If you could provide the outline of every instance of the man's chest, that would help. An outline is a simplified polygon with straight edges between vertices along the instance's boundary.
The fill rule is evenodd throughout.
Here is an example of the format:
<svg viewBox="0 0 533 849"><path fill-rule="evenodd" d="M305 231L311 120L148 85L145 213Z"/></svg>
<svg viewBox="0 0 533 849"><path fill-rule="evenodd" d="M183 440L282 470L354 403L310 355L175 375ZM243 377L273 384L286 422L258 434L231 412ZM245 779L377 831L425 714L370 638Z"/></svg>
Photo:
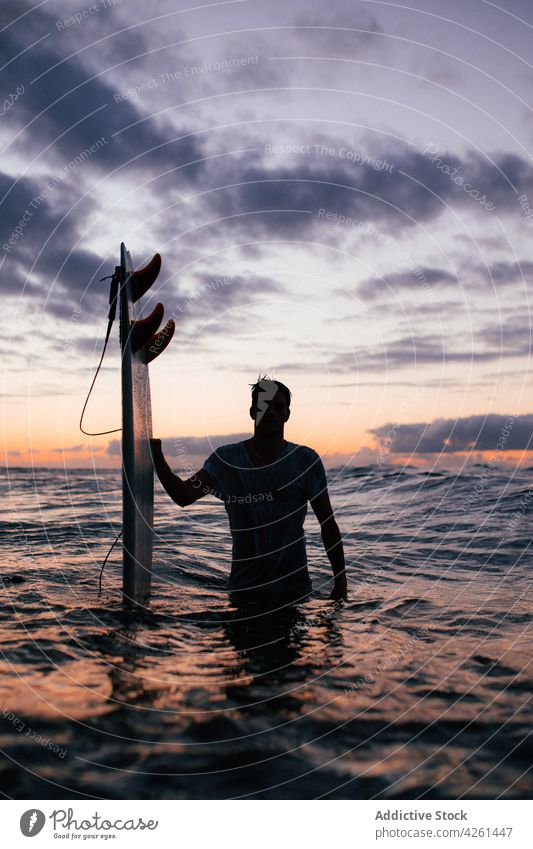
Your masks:
<svg viewBox="0 0 533 849"><path fill-rule="evenodd" d="M252 495L254 503L260 503L269 504L276 508L290 507L295 508L303 506L307 501L303 475L289 468L277 469L245 469L242 477L244 490Z"/></svg>

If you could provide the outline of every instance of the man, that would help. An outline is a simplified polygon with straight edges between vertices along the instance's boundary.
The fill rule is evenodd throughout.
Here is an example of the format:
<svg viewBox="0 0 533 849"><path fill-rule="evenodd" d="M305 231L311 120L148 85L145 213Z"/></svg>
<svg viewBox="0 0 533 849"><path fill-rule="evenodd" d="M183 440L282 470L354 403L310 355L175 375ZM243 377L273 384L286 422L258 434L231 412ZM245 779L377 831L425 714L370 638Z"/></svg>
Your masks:
<svg viewBox="0 0 533 849"><path fill-rule="evenodd" d="M309 501L320 524L322 540L333 571L334 583L330 598L338 600L348 597L342 541L330 502L324 468L319 456L314 450L285 440L284 427L290 416L291 393L283 383L262 378L253 386L250 415L254 421L254 436L242 442L221 446L206 460L201 470L187 480L182 480L171 471L163 456L160 439L151 440L155 468L160 481L168 494L179 506L186 507L210 492L225 501L233 540L232 566L228 586L230 591L241 596L273 594L293 599L305 598L312 589L308 571L303 525Z"/></svg>

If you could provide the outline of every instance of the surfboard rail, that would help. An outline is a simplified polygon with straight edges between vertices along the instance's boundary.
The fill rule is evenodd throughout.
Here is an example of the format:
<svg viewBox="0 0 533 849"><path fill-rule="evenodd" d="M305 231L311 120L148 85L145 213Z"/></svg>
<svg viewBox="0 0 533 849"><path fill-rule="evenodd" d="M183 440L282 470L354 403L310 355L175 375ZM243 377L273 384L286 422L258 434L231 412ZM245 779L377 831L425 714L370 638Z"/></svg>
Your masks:
<svg viewBox="0 0 533 849"><path fill-rule="evenodd" d="M119 278L119 311L122 393L122 487L123 509L123 601L127 608L147 607L150 598L153 548L153 510L154 496L153 465L150 447L152 432L152 420L149 373L148 364L167 346L174 331L174 323L171 319L159 333L158 328L163 318L163 306L159 303L145 319L139 301L156 279L161 266L161 258L158 253L142 270L134 271L130 253L122 242L120 255Z"/></svg>

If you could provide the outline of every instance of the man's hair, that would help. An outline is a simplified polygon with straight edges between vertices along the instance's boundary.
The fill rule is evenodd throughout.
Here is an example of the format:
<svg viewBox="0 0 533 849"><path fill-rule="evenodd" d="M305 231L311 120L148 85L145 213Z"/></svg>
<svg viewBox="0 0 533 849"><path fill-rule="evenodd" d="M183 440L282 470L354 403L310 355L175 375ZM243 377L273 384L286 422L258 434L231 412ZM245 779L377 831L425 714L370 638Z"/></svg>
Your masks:
<svg viewBox="0 0 533 849"><path fill-rule="evenodd" d="M252 406L256 406L258 402L259 396L263 388L261 385L262 381L268 380L268 382L273 383L277 386L277 391L281 392L285 399L288 407L290 407L291 397L291 393L288 387L280 381L267 379L266 374L262 379L260 376L255 384L251 384L252 390Z"/></svg>

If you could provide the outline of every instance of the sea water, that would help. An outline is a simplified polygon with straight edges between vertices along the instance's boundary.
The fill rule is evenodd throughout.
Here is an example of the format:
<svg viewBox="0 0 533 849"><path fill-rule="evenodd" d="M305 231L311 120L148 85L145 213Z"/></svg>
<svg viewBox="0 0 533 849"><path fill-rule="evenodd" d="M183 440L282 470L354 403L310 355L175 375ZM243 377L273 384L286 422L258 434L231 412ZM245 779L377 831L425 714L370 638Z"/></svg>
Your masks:
<svg viewBox="0 0 533 849"><path fill-rule="evenodd" d="M225 592L232 545L223 504L209 497L182 511L156 486L154 564L151 611L143 616L126 615L120 605L121 555L119 542L107 562L98 596L100 566L121 527L121 472L105 470L10 469L2 473L0 744L2 751L0 790L13 798L185 798L328 799L531 798L531 723L531 537L532 469L494 470L488 477L480 465L457 474L378 466L329 470L329 486L346 553L350 600L338 606L329 600L331 573L314 515L308 514L306 532L314 595L303 604L268 611L260 607L235 608Z"/></svg>

